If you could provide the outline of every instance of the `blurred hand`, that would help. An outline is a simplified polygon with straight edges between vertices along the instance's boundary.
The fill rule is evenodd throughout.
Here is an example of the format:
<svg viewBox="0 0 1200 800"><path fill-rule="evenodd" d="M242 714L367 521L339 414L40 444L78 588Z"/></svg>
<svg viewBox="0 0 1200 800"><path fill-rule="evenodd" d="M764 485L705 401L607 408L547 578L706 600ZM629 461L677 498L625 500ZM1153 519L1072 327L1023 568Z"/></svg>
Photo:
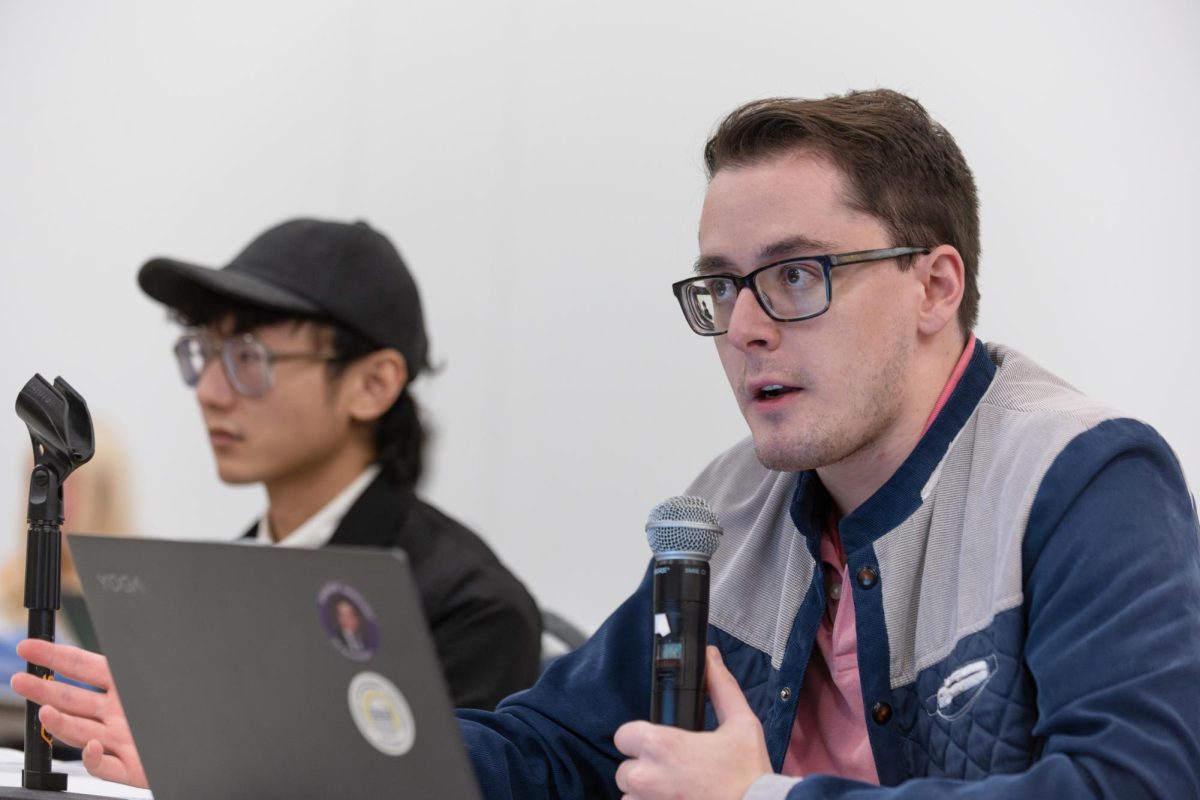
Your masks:
<svg viewBox="0 0 1200 800"><path fill-rule="evenodd" d="M19 695L40 705L40 719L45 729L62 742L82 749L83 763L89 772L99 778L145 788L149 786L105 657L81 649L29 638L17 645L16 651L21 658L52 670L57 674L99 688L103 692L95 692L54 681L41 679L27 673L18 673L11 678L11 686Z"/></svg>
<svg viewBox="0 0 1200 800"><path fill-rule="evenodd" d="M761 724L747 703L735 678L726 668L717 649L709 645L706 655L706 685L718 722L717 730L709 732L692 732L642 721L626 723L615 732L614 742L618 750L629 757L616 771L616 784L629 800L665 800L669 798L687 798L691 800L740 800L758 776L772 771Z"/></svg>

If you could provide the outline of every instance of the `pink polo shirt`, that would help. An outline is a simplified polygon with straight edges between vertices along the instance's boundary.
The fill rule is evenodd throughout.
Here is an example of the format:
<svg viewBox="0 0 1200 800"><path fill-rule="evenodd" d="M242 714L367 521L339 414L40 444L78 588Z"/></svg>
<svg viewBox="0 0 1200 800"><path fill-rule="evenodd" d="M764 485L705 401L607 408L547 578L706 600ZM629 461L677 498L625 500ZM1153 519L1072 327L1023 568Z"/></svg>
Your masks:
<svg viewBox="0 0 1200 800"><path fill-rule="evenodd" d="M820 554L824 567L827 607L816 635L816 646L809 662L797 703L797 713L782 770L783 775L798 776L822 773L878 784L878 777L868 735L857 660L857 639L851 579L838 533L838 519L832 513L820 543ZM975 337L971 334L965 348L924 427L922 437L942 409L966 368L974 349Z"/></svg>

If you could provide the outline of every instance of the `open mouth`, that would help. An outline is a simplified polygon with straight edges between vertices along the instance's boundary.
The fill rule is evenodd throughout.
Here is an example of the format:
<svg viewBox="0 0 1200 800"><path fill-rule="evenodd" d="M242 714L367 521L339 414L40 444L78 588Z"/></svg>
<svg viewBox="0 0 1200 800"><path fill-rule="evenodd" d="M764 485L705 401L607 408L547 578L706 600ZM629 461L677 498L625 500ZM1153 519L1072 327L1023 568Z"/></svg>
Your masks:
<svg viewBox="0 0 1200 800"><path fill-rule="evenodd" d="M763 387L757 392L756 399L761 400L770 400L801 390L797 387L793 387L776 384L772 384Z"/></svg>

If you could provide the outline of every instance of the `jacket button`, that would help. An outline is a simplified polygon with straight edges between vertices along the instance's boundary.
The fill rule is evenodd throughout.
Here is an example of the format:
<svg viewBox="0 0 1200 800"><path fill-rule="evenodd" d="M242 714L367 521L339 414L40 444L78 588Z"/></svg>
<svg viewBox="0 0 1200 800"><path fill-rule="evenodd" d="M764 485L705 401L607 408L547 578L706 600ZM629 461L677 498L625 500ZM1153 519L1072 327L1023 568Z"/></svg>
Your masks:
<svg viewBox="0 0 1200 800"><path fill-rule="evenodd" d="M865 566L858 570L857 575L858 582L862 588L867 589L873 588L877 583L879 575L876 568L871 566Z"/></svg>
<svg viewBox="0 0 1200 800"><path fill-rule="evenodd" d="M877 724L884 725L892 718L892 708L888 703L882 702L876 702L872 707L872 717Z"/></svg>
<svg viewBox="0 0 1200 800"><path fill-rule="evenodd" d="M788 687L783 687L780 692L780 700L785 703L789 701L791 696L791 689Z"/></svg>

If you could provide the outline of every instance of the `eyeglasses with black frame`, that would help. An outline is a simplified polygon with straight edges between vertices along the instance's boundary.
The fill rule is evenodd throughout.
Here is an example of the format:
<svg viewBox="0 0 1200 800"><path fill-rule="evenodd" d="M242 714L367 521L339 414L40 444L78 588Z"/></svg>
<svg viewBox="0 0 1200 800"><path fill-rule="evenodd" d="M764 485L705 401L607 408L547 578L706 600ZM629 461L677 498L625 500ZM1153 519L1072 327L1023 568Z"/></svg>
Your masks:
<svg viewBox="0 0 1200 800"><path fill-rule="evenodd" d="M174 351L183 380L190 387L195 387L208 363L219 353L224 372L232 388L245 397L261 397L273 386L273 366L276 362L288 360L310 360L332 362L339 360L335 353L328 352L278 353L270 350L250 333L236 334L224 337L217 337L202 331L192 330L181 335L174 346Z"/></svg>
<svg viewBox="0 0 1200 800"><path fill-rule="evenodd" d="M740 290L749 288L759 304L772 319L781 322L801 321L821 315L829 309L832 298L830 271L839 266L892 260L904 256L930 253L931 247L905 246L828 255L820 255L791 258L767 264L742 276L724 273L703 275L676 282L672 287L686 319L694 332L703 336L716 336L726 332Z"/></svg>

